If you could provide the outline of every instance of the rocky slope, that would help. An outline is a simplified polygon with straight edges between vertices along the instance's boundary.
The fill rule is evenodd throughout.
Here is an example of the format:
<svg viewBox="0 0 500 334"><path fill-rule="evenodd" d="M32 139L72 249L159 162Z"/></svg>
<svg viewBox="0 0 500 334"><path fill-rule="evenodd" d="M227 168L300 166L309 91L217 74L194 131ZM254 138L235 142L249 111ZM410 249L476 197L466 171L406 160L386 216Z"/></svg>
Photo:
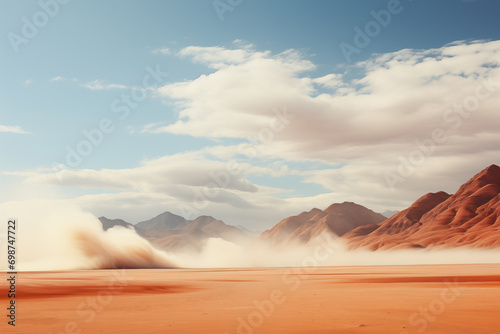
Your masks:
<svg viewBox="0 0 500 334"><path fill-rule="evenodd" d="M459 188L455 195L449 195L443 192L433 193L425 195L419 199L407 209L402 211L381 223L360 227L346 234L342 238L350 249L365 248L372 250L410 248L442 248L466 246L471 247L500 247L500 167L492 165L479 173Z"/></svg>

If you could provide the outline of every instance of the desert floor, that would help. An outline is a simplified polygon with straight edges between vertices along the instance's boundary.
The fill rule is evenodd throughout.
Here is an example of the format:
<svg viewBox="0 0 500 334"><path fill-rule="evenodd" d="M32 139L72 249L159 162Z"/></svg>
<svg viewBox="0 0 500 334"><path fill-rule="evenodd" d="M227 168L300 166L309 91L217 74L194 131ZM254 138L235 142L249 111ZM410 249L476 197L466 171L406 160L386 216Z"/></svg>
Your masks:
<svg viewBox="0 0 500 334"><path fill-rule="evenodd" d="M459 334L500 333L500 263L475 265L336 267L297 268L130 270L106 270L59 272L25 272L17 274L16 327L8 326L6 317L8 304L6 279L2 279L0 298L2 312L1 333L219 333L385 333L448 333Z"/></svg>

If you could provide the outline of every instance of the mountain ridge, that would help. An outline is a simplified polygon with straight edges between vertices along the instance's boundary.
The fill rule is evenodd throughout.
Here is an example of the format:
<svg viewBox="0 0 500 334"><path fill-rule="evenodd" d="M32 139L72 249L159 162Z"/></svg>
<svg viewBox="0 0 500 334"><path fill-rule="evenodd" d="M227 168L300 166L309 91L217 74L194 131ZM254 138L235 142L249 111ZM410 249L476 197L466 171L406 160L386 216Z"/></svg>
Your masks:
<svg viewBox="0 0 500 334"><path fill-rule="evenodd" d="M105 230L118 225L128 228L132 228L141 236L150 242L153 246L166 251L199 251L203 246L205 240L209 238L219 238L239 244L247 244L251 239L240 229L234 226L226 224L222 221L210 216L201 216L193 220L187 220L182 217L166 211L148 220L142 221L134 225L126 222L120 219L110 219L103 217L99 218Z"/></svg>

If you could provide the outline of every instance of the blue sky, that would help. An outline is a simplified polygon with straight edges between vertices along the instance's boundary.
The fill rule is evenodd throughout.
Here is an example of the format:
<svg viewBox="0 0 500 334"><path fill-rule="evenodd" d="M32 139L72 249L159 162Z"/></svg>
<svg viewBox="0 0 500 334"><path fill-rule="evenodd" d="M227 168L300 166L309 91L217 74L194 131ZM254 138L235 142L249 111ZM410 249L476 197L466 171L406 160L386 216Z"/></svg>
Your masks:
<svg viewBox="0 0 500 334"><path fill-rule="evenodd" d="M351 1L244 1L219 17L212 1L70 1L64 5L56 1L2 1L0 15L2 59L0 67L0 142L2 191L0 202L41 197L72 201L97 215L120 217L135 222L167 210L182 214L182 207L191 206L198 191L204 191L212 178L206 174L218 171L234 159L243 170L195 211L259 229L275 220L316 206L323 208L335 201L352 200L378 211L403 208L424 193L439 190L452 191L475 172L498 160L494 145L497 132L488 125L498 120L492 111L498 99L498 90L491 93L462 124L407 176L397 172L403 158L415 150L415 140L425 140L443 121L443 109L463 100L456 92L473 91L485 76L497 76L500 2L496 1ZM375 21L371 12L384 10L396 5L398 11L348 62L341 50L341 42L355 46L355 26L364 31L368 23ZM67 147L74 149L86 138L81 131L95 129L103 119L110 119L113 129L76 167L66 165ZM148 68L167 73L122 121L114 111L111 103L140 90ZM41 3L59 6L56 11L27 43L12 47L12 34L23 37L24 16L30 23L43 9ZM274 132L270 143L248 141L273 121L273 109L286 109L295 115L282 131ZM399 72L404 65L443 58L426 86L410 71ZM386 92L403 87L394 81L415 82L396 94L406 98L386 104ZM259 148L257 157L235 153L246 142ZM422 98L431 86L433 91L443 90L439 97ZM55 162L67 172L56 177ZM431 113L427 109L437 104L442 108ZM386 179L397 173L395 184ZM243 92L248 92L244 99L236 98ZM453 80L460 75L465 81Z"/></svg>

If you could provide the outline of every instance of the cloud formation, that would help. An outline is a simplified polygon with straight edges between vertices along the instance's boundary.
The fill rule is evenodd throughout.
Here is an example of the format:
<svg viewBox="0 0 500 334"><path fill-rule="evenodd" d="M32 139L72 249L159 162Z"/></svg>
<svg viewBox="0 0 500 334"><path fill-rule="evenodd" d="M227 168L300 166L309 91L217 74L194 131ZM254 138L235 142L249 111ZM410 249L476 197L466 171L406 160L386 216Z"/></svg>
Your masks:
<svg viewBox="0 0 500 334"><path fill-rule="evenodd" d="M417 191L430 191L436 183L429 181L440 179L445 190L452 191L464 174L471 175L492 163L497 163L500 116L498 109L500 102L500 41L459 41L436 49L424 50L406 49L391 53L378 55L349 67L341 73L330 73L315 77L315 65L296 51L291 50L276 55L247 48L232 50L222 48L188 47L180 52L216 71L187 82L169 84L160 88L159 92L165 99L177 101L179 119L175 123L148 130L159 133L163 132L213 138L250 138L270 123L273 108L285 106L296 118L261 151L270 158L278 158L287 161L318 161L335 166L341 165L346 167L324 171L311 171L305 181L321 184L347 198L356 197L366 203L375 203L374 197L387 195L388 201L403 197L407 201L417 195ZM428 145L431 152L424 157L426 162L413 167L410 177L397 184L398 195L394 194L394 187L387 183L387 172L397 173L402 160L411 160L413 151L424 149ZM434 133L440 133L440 142L435 142L433 138ZM476 163L469 162L473 155Z"/></svg>
<svg viewBox="0 0 500 334"><path fill-rule="evenodd" d="M186 152L156 158L129 169L74 170L55 173L34 171L10 173L23 177L27 182L57 184L74 187L100 189L103 194L82 196L78 200L91 209L104 210L103 203L136 213L155 209L159 212L197 203L196 197L206 194L201 212L224 219L233 224L257 222L259 226L270 225L277 219L316 207L324 208L333 202L354 201L380 212L390 209L403 209L424 193L440 190L451 192L474 174L492 163L500 163L499 133L500 115L500 41L461 41L430 50L407 49L379 55L332 73L319 73L317 66L297 49L277 53L256 50L254 46L238 41L233 48L190 46L172 54L191 62L205 65L212 72L187 81L170 83L157 89L157 97L175 105L177 119L169 124L160 121L145 126L142 132L179 134L206 138L225 143L192 152ZM297 177L302 183L321 185L325 192L310 196L292 194L293 183L286 189L256 181L260 177L272 178ZM239 170L226 181L224 176L230 164ZM286 126L276 127L277 112L286 118ZM391 184L386 175L394 175L401 178ZM402 178L401 173L403 163L408 171ZM105 87L98 80L94 86Z"/></svg>
<svg viewBox="0 0 500 334"><path fill-rule="evenodd" d="M277 150L286 147L296 159L313 158L330 162L334 159L351 159L353 150L365 149L355 155L372 152L374 146L386 145L390 150L408 148L409 138L419 138L432 127L452 122L452 114L447 119L443 113L455 103L460 103L479 89L487 97L473 121L464 123L454 134L460 137L474 135L477 131L494 133L500 117L495 110L500 94L499 86L500 42L477 42L468 43L461 42L430 50L405 50L376 56L347 69L345 73L324 75L316 78L306 74L316 67L293 49L277 55L246 49L227 50L221 47L186 47L178 54L190 56L194 62L199 62L217 70L209 75L203 75L193 80L165 85L158 92L167 99L178 101L179 120L173 124L157 128L155 132L167 132L192 136L246 138L266 126L273 108L285 106L299 116L275 143ZM342 79L356 74L356 79ZM330 88L330 92L322 90L319 86Z"/></svg>

